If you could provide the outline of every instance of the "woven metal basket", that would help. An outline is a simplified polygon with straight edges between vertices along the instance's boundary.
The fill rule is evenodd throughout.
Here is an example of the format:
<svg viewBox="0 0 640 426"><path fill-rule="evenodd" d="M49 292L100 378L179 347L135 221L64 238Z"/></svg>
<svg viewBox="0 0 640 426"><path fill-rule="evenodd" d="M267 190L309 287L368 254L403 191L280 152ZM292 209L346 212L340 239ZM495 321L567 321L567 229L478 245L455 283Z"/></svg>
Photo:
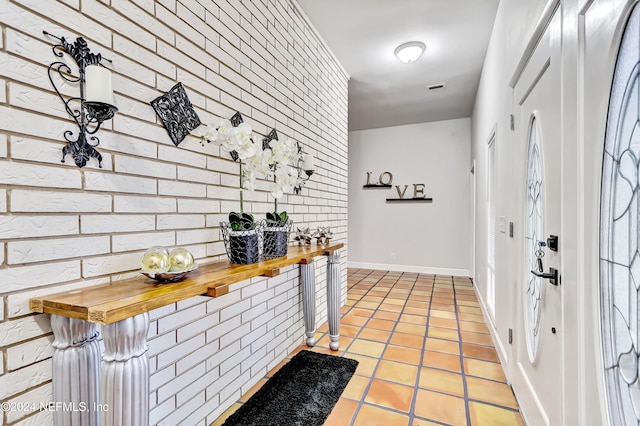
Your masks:
<svg viewBox="0 0 640 426"><path fill-rule="evenodd" d="M232 230L229 222L220 222L221 229L229 262L233 264L250 264L259 262L261 257L262 237L262 223L258 224L255 229L238 231Z"/></svg>
<svg viewBox="0 0 640 426"><path fill-rule="evenodd" d="M262 238L262 257L265 259L271 259L287 255L289 243L289 239L293 223L293 220L288 220L284 226L276 227L267 225L267 221L263 221L261 226Z"/></svg>

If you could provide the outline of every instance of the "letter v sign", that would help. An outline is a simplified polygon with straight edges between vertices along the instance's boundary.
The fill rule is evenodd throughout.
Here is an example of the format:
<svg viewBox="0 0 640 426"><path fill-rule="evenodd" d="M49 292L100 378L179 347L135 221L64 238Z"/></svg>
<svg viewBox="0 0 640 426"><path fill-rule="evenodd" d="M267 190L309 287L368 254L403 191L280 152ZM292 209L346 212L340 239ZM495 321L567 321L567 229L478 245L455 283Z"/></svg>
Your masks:
<svg viewBox="0 0 640 426"><path fill-rule="evenodd" d="M401 192L399 184L395 186L397 191L397 192L400 199L403 199L404 195L406 192L408 185L404 185L404 188Z"/></svg>

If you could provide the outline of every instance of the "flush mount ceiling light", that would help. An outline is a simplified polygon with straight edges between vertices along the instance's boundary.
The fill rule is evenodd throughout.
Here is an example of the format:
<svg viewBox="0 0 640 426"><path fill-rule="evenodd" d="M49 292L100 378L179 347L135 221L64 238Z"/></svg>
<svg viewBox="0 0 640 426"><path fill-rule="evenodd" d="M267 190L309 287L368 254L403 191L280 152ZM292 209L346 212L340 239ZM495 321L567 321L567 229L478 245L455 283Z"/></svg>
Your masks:
<svg viewBox="0 0 640 426"><path fill-rule="evenodd" d="M410 63L415 61L421 56L424 51L426 47L424 43L417 41L410 42L404 43L397 47L394 52L397 57L401 61L405 63Z"/></svg>

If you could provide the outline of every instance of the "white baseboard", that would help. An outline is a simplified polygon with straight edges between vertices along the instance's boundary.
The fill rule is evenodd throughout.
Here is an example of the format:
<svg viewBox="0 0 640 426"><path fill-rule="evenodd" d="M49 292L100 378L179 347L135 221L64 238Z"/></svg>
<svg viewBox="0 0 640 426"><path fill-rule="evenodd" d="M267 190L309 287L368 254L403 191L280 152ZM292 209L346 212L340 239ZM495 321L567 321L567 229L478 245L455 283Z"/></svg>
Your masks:
<svg viewBox="0 0 640 426"><path fill-rule="evenodd" d="M508 384L512 384L512 377L510 377L509 370L505 368L510 360L505 346L499 336L496 325L493 318L490 314L484 298L474 280L474 284L473 288L479 303L486 324L491 336L504 372Z"/></svg>
<svg viewBox="0 0 640 426"><path fill-rule="evenodd" d="M348 268L382 270L388 271L433 274L469 277L469 269L442 268L405 265L371 263L361 262L353 262L349 261L347 264Z"/></svg>

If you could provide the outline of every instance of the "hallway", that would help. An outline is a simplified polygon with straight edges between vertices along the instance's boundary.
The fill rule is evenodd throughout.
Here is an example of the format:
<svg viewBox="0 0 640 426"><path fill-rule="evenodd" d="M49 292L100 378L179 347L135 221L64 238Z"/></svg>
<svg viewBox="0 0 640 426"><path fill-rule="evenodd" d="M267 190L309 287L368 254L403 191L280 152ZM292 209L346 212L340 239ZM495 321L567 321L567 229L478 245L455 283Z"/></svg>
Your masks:
<svg viewBox="0 0 640 426"><path fill-rule="evenodd" d="M358 369L325 424L338 426L407 425L523 425L515 398L505 379L469 278L357 269L348 269L348 300L342 310L340 346L339 355L359 360ZM316 351L330 353L327 323L318 328ZM265 377L212 425L219 425L260 387L267 381ZM268 374L269 378L287 359Z"/></svg>

